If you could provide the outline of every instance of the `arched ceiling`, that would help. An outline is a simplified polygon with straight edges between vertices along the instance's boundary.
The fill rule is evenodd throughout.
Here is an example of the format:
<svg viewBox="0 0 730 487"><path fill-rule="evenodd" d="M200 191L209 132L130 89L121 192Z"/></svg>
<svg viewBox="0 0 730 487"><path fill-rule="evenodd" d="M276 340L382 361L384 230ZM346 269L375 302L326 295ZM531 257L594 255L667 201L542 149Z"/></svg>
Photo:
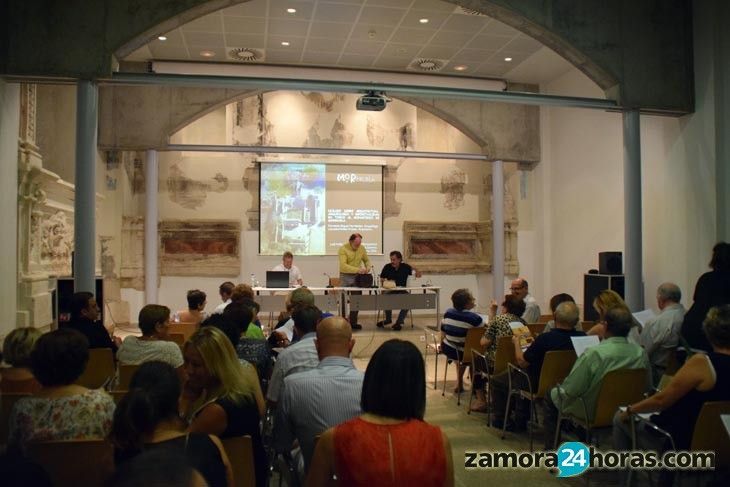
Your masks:
<svg viewBox="0 0 730 487"><path fill-rule="evenodd" d="M147 43L127 55L130 46L124 46L119 52L122 61L172 60L305 66L320 66L505 79L525 83L544 83L571 69L572 65L531 37L493 18L448 2L436 0L250 0L207 14L169 30L164 27ZM256 55L256 60L242 60L240 52Z"/></svg>

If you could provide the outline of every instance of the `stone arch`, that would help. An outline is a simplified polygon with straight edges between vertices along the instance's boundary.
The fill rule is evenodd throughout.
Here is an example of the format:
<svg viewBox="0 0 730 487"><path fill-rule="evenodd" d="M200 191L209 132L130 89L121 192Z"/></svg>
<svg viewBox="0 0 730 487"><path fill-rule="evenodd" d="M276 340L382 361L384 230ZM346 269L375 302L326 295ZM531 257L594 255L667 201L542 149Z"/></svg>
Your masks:
<svg viewBox="0 0 730 487"><path fill-rule="evenodd" d="M548 26L552 18L544 12L531 12L525 8L521 9L532 14L522 13L518 7L514 7L506 0L440 0L445 2L464 7L489 16L514 28L532 37L553 50L585 74L605 91L615 89L619 81L603 67L578 49L566 39ZM119 46L114 53L117 58L121 59L142 46L161 32L167 32L199 17L233 5L244 3L253 0L190 0L181 6L167 7L171 16L164 20L150 26Z"/></svg>

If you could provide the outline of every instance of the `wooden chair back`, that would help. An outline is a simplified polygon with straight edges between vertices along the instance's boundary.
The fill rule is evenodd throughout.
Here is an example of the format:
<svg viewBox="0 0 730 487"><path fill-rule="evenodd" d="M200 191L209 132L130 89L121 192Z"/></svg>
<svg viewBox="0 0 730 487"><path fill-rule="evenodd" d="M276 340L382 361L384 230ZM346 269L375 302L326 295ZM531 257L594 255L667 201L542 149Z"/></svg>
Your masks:
<svg viewBox="0 0 730 487"><path fill-rule="evenodd" d="M484 335L485 327L474 327L467 330L465 341L463 354L461 360L461 364L471 364L472 360L472 350L475 350L483 354L485 347L480 344L481 337Z"/></svg>
<svg viewBox="0 0 730 487"><path fill-rule="evenodd" d="M528 324L526 325L530 331L530 332L533 337L537 337L538 335L542 333L546 325L546 323L535 323L533 324Z"/></svg>
<svg viewBox="0 0 730 487"><path fill-rule="evenodd" d="M548 322L553 319L553 315L551 314L541 314L536 323L546 324Z"/></svg>
<svg viewBox="0 0 730 487"><path fill-rule="evenodd" d="M563 381L570 372L577 358L574 350L548 351L545 356L541 370L536 394L535 398L543 398L551 388L552 389L558 383Z"/></svg>
<svg viewBox="0 0 730 487"><path fill-rule="evenodd" d="M176 332L172 332L170 333L169 334L169 340L175 343L182 348L186 340L185 334Z"/></svg>
<svg viewBox="0 0 730 487"><path fill-rule="evenodd" d="M240 436L238 437L227 438L221 440L225 451L229 459L233 471L234 483L235 487L256 487L256 476L254 464L253 444L250 436Z"/></svg>
<svg viewBox="0 0 730 487"><path fill-rule="evenodd" d="M131 379L134 374L140 366L139 364L132 365L126 364L119 364L119 380L116 389L119 390L128 390Z"/></svg>
<svg viewBox="0 0 730 487"><path fill-rule="evenodd" d="M596 322L592 321L582 321L581 323L581 327L582 331L586 332L586 333L592 328L595 326Z"/></svg>
<svg viewBox="0 0 730 487"><path fill-rule="evenodd" d="M170 323L169 334L182 334L184 338L183 341L187 341L192 335L199 328L199 324L191 322L181 322L177 323Z"/></svg>
<svg viewBox="0 0 730 487"><path fill-rule="evenodd" d="M89 358L84 371L80 377L76 380L76 384L92 389L98 389L108 384L113 378L115 371L114 355L110 348L93 348L89 350Z"/></svg>
<svg viewBox="0 0 730 487"><path fill-rule="evenodd" d="M13 407L17 401L25 397L29 397L30 393L3 393L0 399L0 444L2 445L7 444L9 431L9 418Z"/></svg>
<svg viewBox="0 0 730 487"><path fill-rule="evenodd" d="M497 345L495 355L493 375L507 370L509 363L516 364L516 359L514 347L512 340L512 336L505 336L497 338Z"/></svg>
<svg viewBox="0 0 730 487"><path fill-rule="evenodd" d="M726 469L730 464L730 438L727 433L720 416L730 414L730 401L706 402L702 408L695 424L690 449L697 451L715 451L715 465L716 469Z"/></svg>
<svg viewBox="0 0 730 487"><path fill-rule="evenodd" d="M34 378L19 380L6 379L8 377L0 377L0 396L1 396L7 393L20 393L31 394L37 392L41 387L40 383Z"/></svg>
<svg viewBox="0 0 730 487"><path fill-rule="evenodd" d="M595 413L590 424L592 428L607 427L613 425L613 418L619 407L635 403L643 399L643 394L647 389L647 369L622 369L611 371L603 377L596 403Z"/></svg>
<svg viewBox="0 0 730 487"><path fill-rule="evenodd" d="M130 391L126 390L113 390L109 392L109 393L113 399L115 404L119 404L119 403L124 396Z"/></svg>
<svg viewBox="0 0 730 487"><path fill-rule="evenodd" d="M108 477L114 470L113 446L107 441L99 439L83 440L52 441L32 443L27 446L28 457L42 466L50 476L54 486L59 487L74 487L81 485L93 487L105 485Z"/></svg>

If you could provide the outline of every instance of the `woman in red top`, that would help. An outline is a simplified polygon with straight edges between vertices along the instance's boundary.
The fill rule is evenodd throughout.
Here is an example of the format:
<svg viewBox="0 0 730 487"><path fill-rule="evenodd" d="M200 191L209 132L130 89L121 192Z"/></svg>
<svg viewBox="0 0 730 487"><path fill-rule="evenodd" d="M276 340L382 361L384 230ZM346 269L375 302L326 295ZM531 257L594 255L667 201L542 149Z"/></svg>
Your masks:
<svg viewBox="0 0 730 487"><path fill-rule="evenodd" d="M374 353L366 370L361 397L363 415L327 430L318 441L307 480L307 487L330 485L330 481L335 474L339 485L354 486L389 486L450 487L454 485L452 457L449 441L440 429L423 421L425 409L425 371L423 358L414 344L401 340L388 340Z"/></svg>

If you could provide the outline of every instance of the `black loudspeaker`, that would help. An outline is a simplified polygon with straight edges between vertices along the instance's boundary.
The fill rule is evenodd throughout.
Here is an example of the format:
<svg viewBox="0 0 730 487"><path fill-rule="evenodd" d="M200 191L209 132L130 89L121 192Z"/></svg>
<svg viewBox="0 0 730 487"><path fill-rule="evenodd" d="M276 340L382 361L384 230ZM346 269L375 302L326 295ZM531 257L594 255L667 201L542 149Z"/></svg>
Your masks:
<svg viewBox="0 0 730 487"><path fill-rule="evenodd" d="M610 251L612 252L599 252L599 274L608 275L619 275L623 273L622 252Z"/></svg>
<svg viewBox="0 0 730 487"><path fill-rule="evenodd" d="M593 309L593 302L599 293L604 290L609 289L615 291L624 299L625 280L623 275L588 274L584 274L584 321L597 321L599 317L597 312Z"/></svg>

